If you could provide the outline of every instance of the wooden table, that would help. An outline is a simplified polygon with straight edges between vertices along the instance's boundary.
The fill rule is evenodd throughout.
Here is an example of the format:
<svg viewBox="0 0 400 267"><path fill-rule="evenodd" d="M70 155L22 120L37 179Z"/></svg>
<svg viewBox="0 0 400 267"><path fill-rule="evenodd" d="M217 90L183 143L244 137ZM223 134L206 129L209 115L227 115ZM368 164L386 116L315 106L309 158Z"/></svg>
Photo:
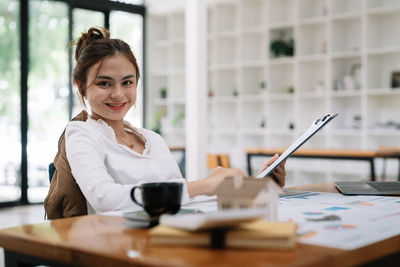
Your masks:
<svg viewBox="0 0 400 267"><path fill-rule="evenodd" d="M375 171L374 159L378 157L383 158L396 158L400 160L400 150L388 150L384 151L378 150L344 150L322 149L299 149L293 153L290 157L303 158L317 158L324 159L347 160L357 160L366 161L370 163L370 179L375 182L376 178ZM282 148L278 148L266 149L257 148L255 149L246 149L248 174L251 176L252 172L251 159L254 157L259 157L272 156L277 153L281 154L286 150ZM400 168L399 170L399 181L400 179Z"/></svg>
<svg viewBox="0 0 400 267"><path fill-rule="evenodd" d="M148 243L148 231L144 229L136 229L128 227L124 218L96 215L54 220L39 224L28 225L0 230L0 244L5 250L5 256L6 266L22 266L24 262L61 266L202 266L351 266L369 263L378 266L400 261L400 235L356 250L350 251L327 248L303 244L298 244L294 250L284 251L235 249L213 250L209 248L158 246L153 246ZM337 192L332 183L321 183L312 185L287 188L291 190L302 190L332 192Z"/></svg>

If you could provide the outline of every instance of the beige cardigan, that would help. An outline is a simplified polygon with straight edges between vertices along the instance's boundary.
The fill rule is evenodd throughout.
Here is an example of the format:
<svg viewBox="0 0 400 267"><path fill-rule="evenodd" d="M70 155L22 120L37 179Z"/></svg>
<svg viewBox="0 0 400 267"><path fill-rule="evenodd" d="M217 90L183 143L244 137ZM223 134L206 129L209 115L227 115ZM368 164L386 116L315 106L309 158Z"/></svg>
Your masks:
<svg viewBox="0 0 400 267"><path fill-rule="evenodd" d="M54 164L56 169L53 176L47 196L44 202L45 211L48 219L53 219L70 217L84 215L88 215L86 200L74 178L71 173L71 171L66 154L65 143L65 129L60 138L58 144L58 151L54 160ZM72 119L72 121L86 121L88 117L88 113L84 110Z"/></svg>

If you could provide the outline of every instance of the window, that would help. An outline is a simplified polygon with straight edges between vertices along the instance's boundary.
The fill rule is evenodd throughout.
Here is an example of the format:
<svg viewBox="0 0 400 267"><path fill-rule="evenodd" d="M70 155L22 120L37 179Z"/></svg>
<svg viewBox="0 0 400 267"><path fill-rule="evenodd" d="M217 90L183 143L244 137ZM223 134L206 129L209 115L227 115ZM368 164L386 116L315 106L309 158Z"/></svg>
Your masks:
<svg viewBox="0 0 400 267"><path fill-rule="evenodd" d="M10 202L19 200L21 195L20 184L21 149L20 140L20 80L20 55L19 44L20 40L19 13L19 1L13 0L11 1L0 1L0 138L0 147L2 152L0 154L0 202Z"/></svg>
<svg viewBox="0 0 400 267"><path fill-rule="evenodd" d="M113 35L130 43L136 55L143 76L143 52L144 7L132 4L143 4L143 1L102 1L88 0L84 1L66 0L32 0L28 1L14 0L1 0L0 5L0 169L0 206L13 205L30 202L42 202L47 194L49 185L48 166L54 159L57 149L58 139L72 115L78 113L82 108L77 98L73 99L76 94L71 85L72 51L68 46L71 40L79 37L80 33L93 26L109 26ZM134 114L126 118L136 125L142 126L143 90L141 86L138 92L138 100ZM29 55L29 69L27 64Z"/></svg>
<svg viewBox="0 0 400 267"><path fill-rule="evenodd" d="M138 62L140 70L141 78L139 81L137 91L137 97L135 107L131 109L127 115L127 120L133 122L135 126L142 127L144 122L142 121L143 115L143 83L142 83L144 75L143 74L143 53L142 49L143 45L143 18L139 15L126 12L118 11L112 11L110 15L110 30L112 38L117 38L121 39L125 41L130 45L133 52Z"/></svg>
<svg viewBox="0 0 400 267"><path fill-rule="evenodd" d="M78 8L74 8L72 12L73 20L72 39L75 40L80 37L81 33L87 31L90 27L97 26L104 27L105 17L103 12L84 9ZM73 96L72 109L72 118L83 110L83 106L78 96L78 90L76 86L73 86L72 92ZM73 65L72 70L75 66L75 47L73 47L71 55L72 57L71 61Z"/></svg>
<svg viewBox="0 0 400 267"><path fill-rule="evenodd" d="M29 118L27 151L28 161L28 201L33 202L42 202L47 194L49 184L48 167L56 155L58 139L68 121L68 98L69 94L68 83L69 79L68 70L68 52L67 48L68 40L68 5L62 2L34 0L30 1L29 44L28 102L28 114Z"/></svg>

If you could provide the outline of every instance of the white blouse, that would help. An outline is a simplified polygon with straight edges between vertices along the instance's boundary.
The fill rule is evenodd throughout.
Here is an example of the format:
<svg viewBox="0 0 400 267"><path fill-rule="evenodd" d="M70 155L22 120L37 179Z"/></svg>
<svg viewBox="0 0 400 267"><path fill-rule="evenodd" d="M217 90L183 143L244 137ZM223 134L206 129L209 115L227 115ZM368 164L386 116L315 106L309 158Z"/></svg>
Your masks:
<svg viewBox="0 0 400 267"><path fill-rule="evenodd" d="M125 128L136 133L145 142L145 148L142 154L136 152L124 145L118 144L114 130L102 120L94 120L89 117L87 121L73 121L68 124L65 133L66 154L71 168L72 174L86 199L88 204L89 211L100 212L137 209L137 205L131 200L130 193L133 186L148 182L171 181L178 181L183 183L182 203L188 202L189 198L187 187L175 159L161 136L154 132L146 129L136 128L125 122Z"/></svg>

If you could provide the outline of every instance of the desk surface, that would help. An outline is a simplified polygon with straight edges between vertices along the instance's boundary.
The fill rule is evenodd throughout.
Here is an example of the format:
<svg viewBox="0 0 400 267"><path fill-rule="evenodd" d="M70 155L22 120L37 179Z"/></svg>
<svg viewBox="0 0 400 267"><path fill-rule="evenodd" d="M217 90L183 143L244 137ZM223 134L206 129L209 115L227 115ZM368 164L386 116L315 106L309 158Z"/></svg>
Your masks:
<svg viewBox="0 0 400 267"><path fill-rule="evenodd" d="M376 157L377 152L373 150L347 150L325 149L299 149L293 153L293 155L302 156L313 156L317 157L319 156L340 157L365 157L367 158ZM252 149L247 149L244 151L248 154L265 154L269 155L277 153L281 154L286 150L283 148L272 148L268 149L260 148L254 148Z"/></svg>
<svg viewBox="0 0 400 267"><path fill-rule="evenodd" d="M322 192L335 193L339 193L339 192L334 183L330 183L324 182L322 183L316 183L312 184L304 185L289 187L285 188L286 190L295 191L303 191Z"/></svg>
<svg viewBox="0 0 400 267"><path fill-rule="evenodd" d="M305 149L301 148L294 152L293 155L302 156L327 157L350 157L363 158L386 157L392 157L396 158L400 157L400 149L393 148L389 148L374 150L351 150L329 149ZM272 155L276 153L281 154L285 151L285 148L249 148L244 150L248 154L261 154Z"/></svg>
<svg viewBox="0 0 400 267"><path fill-rule="evenodd" d="M0 245L7 250L43 258L49 260L82 266L120 266L135 265L158 266L197 266L201 265L224 266L230 265L241 266L320 266L328 264L330 266L348 266L362 264L400 251L400 235L353 251L339 250L302 244L298 244L296 249L288 251L254 250L240 250L236 249L214 250L208 248L151 246L148 242L147 230L131 228L127 226L124 218L96 215L78 217L50 221L40 224L28 225L0 230ZM294 190L314 190L328 192L335 192L334 184L328 183L322 183L309 186L292 187L287 189Z"/></svg>

